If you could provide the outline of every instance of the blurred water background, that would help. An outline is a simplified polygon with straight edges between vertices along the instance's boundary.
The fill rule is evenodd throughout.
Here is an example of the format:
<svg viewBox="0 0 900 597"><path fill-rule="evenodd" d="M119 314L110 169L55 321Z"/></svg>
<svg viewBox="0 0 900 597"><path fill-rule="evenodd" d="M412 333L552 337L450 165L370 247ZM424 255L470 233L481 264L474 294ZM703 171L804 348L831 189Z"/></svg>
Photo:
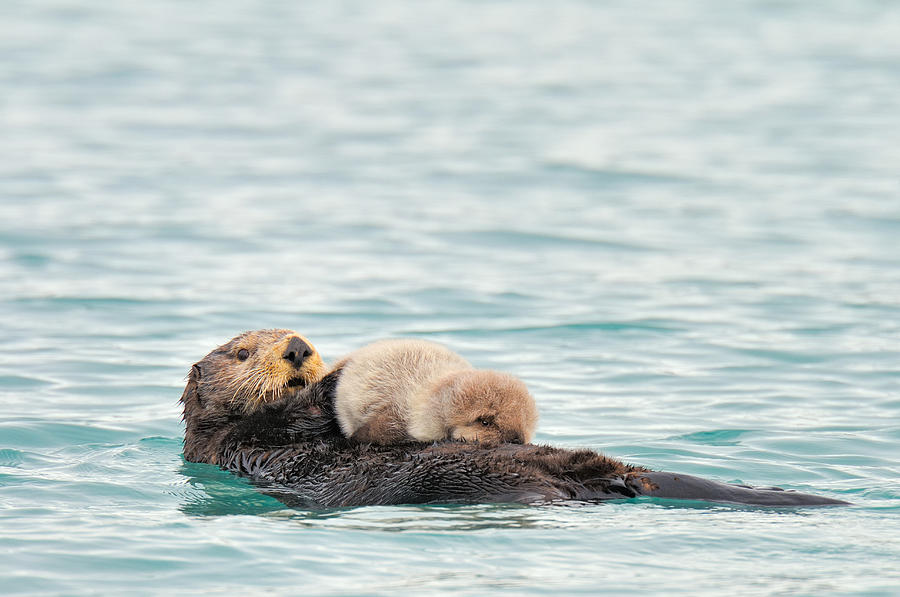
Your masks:
<svg viewBox="0 0 900 597"><path fill-rule="evenodd" d="M321 594L451 593L896 594L900 589L900 367L900 4L881 0L620 2L336 2L4 0L0 6L0 575L3 593L90 594L234 593ZM288 326L308 336L330 360L377 337L418 336L446 343L480 366L513 371L531 386L542 414L537 442L597 449L633 463L733 482L772 484L852 500L855 507L785 511L644 500L580 507L376 507L324 512L290 511L227 472L182 462L179 398L190 364L243 329Z"/></svg>

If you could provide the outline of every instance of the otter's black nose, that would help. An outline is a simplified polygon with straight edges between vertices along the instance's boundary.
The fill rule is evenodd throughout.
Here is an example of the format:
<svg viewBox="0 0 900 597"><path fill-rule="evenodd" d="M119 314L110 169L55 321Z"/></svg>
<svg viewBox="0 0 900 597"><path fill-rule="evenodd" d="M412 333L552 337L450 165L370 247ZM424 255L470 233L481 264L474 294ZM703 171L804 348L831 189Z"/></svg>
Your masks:
<svg viewBox="0 0 900 597"><path fill-rule="evenodd" d="M283 354L283 358L293 363L294 365L299 367L307 357L313 354L311 347L305 342L294 335L290 340L286 349Z"/></svg>

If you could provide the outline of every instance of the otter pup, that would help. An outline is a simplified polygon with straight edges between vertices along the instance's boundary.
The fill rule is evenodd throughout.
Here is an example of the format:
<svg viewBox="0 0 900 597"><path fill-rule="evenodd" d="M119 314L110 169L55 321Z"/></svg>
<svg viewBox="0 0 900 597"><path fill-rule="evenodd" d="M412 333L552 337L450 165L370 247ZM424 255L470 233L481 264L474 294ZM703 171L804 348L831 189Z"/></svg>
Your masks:
<svg viewBox="0 0 900 597"><path fill-rule="evenodd" d="M384 446L345 439L337 425L332 400L341 371L334 371L316 380L321 369L314 349L305 339L285 330L247 333L214 350L192 367L182 398L185 425L184 454L187 461L211 463L248 478L289 506L309 508L330 508L366 505L514 502L523 503L590 502L643 496L773 506L846 505L843 501L773 488L762 489L724 484L687 475L651 471L610 458L589 450L573 450L534 445L504 444L491 448L478 443L446 442ZM262 384L248 381L259 375L258 367L242 367L252 354L242 341L249 341L266 362L272 362L281 349L281 358L291 361L301 375L292 377L278 374L275 367ZM306 350L287 350L296 336L313 352L302 357Z"/></svg>
<svg viewBox="0 0 900 597"><path fill-rule="evenodd" d="M524 383L510 375L493 371L475 369L458 354L437 343L414 339L392 339L375 342L351 353L336 364L334 370L339 372L334 401L338 421L344 434L355 439L384 445L406 441L431 441L449 439L495 443L528 443L532 439L538 416L536 406Z"/></svg>

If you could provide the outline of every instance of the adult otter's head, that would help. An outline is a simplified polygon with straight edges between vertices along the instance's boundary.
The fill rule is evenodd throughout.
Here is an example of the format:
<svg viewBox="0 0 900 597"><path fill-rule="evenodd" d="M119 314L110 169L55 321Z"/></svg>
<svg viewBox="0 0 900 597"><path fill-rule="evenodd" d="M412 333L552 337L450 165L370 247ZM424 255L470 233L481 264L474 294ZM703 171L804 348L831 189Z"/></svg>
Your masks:
<svg viewBox="0 0 900 597"><path fill-rule="evenodd" d="M437 403L444 405L444 415L449 437L459 440L493 443L529 443L532 437L538 420L537 407L525 384L514 376L489 370L468 370L454 373L443 380L436 389Z"/></svg>
<svg viewBox="0 0 900 597"><path fill-rule="evenodd" d="M246 332L218 347L192 366L182 398L186 426L185 455L188 460L210 460L206 452L214 449L229 422L253 412L266 404L273 402L295 388L302 388L319 380L325 373L325 366L319 354L308 340L291 330L273 329Z"/></svg>

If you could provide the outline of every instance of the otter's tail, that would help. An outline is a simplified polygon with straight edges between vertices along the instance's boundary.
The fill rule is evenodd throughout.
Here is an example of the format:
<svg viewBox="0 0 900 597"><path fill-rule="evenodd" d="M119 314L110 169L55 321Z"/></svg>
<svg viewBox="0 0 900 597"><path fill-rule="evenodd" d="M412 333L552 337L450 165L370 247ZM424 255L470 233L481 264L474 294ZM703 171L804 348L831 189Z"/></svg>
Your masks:
<svg viewBox="0 0 900 597"><path fill-rule="evenodd" d="M649 472L632 475L628 480L627 485L634 489L637 495L660 498L686 500L697 500L715 502L779 507L804 506L850 505L849 502L825 497L785 490L775 487L758 488L742 485L727 484L687 475L665 472Z"/></svg>

